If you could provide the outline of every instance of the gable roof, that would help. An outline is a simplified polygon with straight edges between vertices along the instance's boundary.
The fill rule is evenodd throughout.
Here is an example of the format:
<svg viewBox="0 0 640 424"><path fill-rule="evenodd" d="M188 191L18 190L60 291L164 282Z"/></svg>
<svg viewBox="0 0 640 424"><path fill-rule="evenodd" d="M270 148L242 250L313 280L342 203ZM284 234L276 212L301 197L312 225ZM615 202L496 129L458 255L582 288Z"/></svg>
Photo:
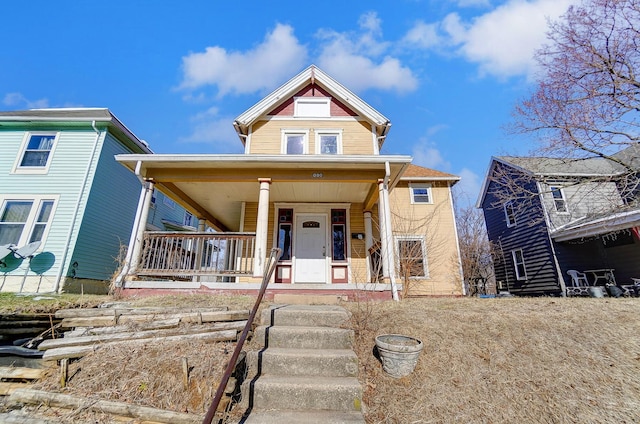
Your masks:
<svg viewBox="0 0 640 424"><path fill-rule="evenodd" d="M146 141L140 139L131 131L107 108L46 108L44 109L35 109L15 111L0 111L0 128L10 126L22 125L26 123L43 126L48 125L64 125L83 124L81 125L93 124L107 126L116 137L123 143L133 143L134 150L138 150L144 153L153 153Z"/></svg>
<svg viewBox="0 0 640 424"><path fill-rule="evenodd" d="M445 181L453 181L454 183L460 180L460 177L455 175L432 169L419 166L413 164L409 164L399 180L408 181L432 181L436 180Z"/></svg>
<svg viewBox="0 0 640 424"><path fill-rule="evenodd" d="M382 114L362 100L354 93L314 65L311 65L265 97L234 120L234 127L240 137L247 135L249 126L255 122L262 116L295 94L301 89L310 84L316 84L322 87L347 106L372 123L376 128L379 136L385 136L391 125L390 121Z"/></svg>

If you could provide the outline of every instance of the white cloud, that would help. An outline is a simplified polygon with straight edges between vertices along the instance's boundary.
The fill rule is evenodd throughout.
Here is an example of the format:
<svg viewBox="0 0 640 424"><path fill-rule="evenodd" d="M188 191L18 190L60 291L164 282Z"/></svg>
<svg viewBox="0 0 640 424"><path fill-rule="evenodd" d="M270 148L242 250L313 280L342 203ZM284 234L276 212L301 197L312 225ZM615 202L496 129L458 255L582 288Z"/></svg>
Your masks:
<svg viewBox="0 0 640 424"><path fill-rule="evenodd" d="M451 13L440 22L428 24L419 21L407 33L403 41L418 47L444 50L453 46L457 54L469 61L478 64L481 75L490 74L501 78L519 75L533 76L536 66L533 55L546 39L548 19L556 19L566 12L569 5L577 3L578 0L509 0L496 8L469 21L463 21L457 13ZM479 4L484 2L467 1L464 5Z"/></svg>
<svg viewBox="0 0 640 424"><path fill-rule="evenodd" d="M465 205L473 205L477 200L481 186L481 181L479 176L475 173L467 168L464 168L457 174L462 178L454 187L456 199L459 204Z"/></svg>
<svg viewBox="0 0 640 424"><path fill-rule="evenodd" d="M454 3L456 3L458 7L487 7L491 5L490 1L488 0L454 0Z"/></svg>
<svg viewBox="0 0 640 424"><path fill-rule="evenodd" d="M49 107L49 100L45 98L36 100L30 100L26 98L23 94L16 92L8 93L4 96L3 100L3 104L7 106L18 108L26 108L30 109L45 108Z"/></svg>
<svg viewBox="0 0 640 424"><path fill-rule="evenodd" d="M182 58L183 78L180 88L187 89L195 89L209 85L217 86L219 97L232 93L242 94L258 92L272 89L291 76L292 69L299 69L307 63L307 50L293 34L293 28L287 25L277 24L274 30L266 35L262 43L250 50L242 52L234 51L230 52L220 46L207 47L204 52L194 53Z"/></svg>
<svg viewBox="0 0 640 424"><path fill-rule="evenodd" d="M435 144L429 141L427 137L422 137L412 148L413 163L417 165L429 168L441 170L446 170L450 168L450 163L445 160ZM428 132L430 136L444 127L442 126L438 126L430 129Z"/></svg>
<svg viewBox="0 0 640 424"><path fill-rule="evenodd" d="M197 143L210 144L216 153L224 153L241 152L242 146L234 129L233 124L233 118L229 116L220 116L219 111L217 107L211 107L206 111L198 114L190 119L194 124L192 133L187 136L179 138L179 142L186 143Z"/></svg>
<svg viewBox="0 0 640 424"><path fill-rule="evenodd" d="M381 21L373 11L361 16L359 20L360 33L348 32L341 33L330 30L321 30L316 33L322 44L318 61L318 65L346 86L357 92L373 88L401 92L408 92L416 89L419 82L408 67L402 65L399 59L391 56L387 53L392 43L382 40Z"/></svg>

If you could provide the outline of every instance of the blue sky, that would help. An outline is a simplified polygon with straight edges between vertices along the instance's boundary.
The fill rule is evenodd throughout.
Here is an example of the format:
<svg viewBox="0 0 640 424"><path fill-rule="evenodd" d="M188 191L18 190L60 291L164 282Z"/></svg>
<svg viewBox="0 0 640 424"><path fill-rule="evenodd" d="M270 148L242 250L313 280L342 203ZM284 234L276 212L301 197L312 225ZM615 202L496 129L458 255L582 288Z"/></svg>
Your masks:
<svg viewBox="0 0 640 424"><path fill-rule="evenodd" d="M533 146L528 138L507 135L503 128L510 120L513 105L532 91L536 68L531 54L545 39L547 20L559 17L574 0L457 0L333 1L312 2L290 1L160 1L116 0L105 1L33 0L5 4L0 34L4 41L0 58L0 111L48 107L107 107L140 138L146 140L156 153L241 153L242 146L232 127L232 120L286 80L313 63L352 90L392 121L392 128L381 153L413 155L416 164L460 175L463 179L459 185L468 200L473 203L492 154L526 154Z"/></svg>

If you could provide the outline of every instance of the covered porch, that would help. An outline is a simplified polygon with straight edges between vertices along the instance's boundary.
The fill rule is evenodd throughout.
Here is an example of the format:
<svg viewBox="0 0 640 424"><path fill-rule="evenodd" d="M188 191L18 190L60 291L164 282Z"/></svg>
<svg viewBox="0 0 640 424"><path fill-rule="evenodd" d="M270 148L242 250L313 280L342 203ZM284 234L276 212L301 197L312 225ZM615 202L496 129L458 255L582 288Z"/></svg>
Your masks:
<svg viewBox="0 0 640 424"><path fill-rule="evenodd" d="M626 290L632 289L636 281L640 282L640 209L634 208L603 216L578 220L551 234L554 243L560 271L565 281L567 295L589 295L590 287L604 287L609 284L618 286Z"/></svg>
<svg viewBox="0 0 640 424"><path fill-rule="evenodd" d="M395 291L395 281L391 220L388 196L411 160L408 156L383 156L235 155L119 155L115 158L139 177L142 185L137 213L124 265L115 283L125 289L257 289L270 249L277 246L284 250L274 277L274 287L284 290L348 290L359 289ZM146 232L145 225L154 187L160 190L199 219L199 227L197 232ZM373 269L373 264L380 264L381 272Z"/></svg>

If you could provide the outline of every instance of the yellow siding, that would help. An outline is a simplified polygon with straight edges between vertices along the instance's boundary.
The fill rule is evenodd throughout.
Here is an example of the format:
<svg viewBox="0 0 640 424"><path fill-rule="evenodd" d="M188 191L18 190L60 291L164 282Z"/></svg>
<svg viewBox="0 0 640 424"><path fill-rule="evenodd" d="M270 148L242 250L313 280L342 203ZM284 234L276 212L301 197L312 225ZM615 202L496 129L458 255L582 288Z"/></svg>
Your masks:
<svg viewBox="0 0 640 424"><path fill-rule="evenodd" d="M315 154L315 130L342 130L343 154L358 154L369 155L374 154L371 129L369 123L352 120L345 121L333 120L325 121L319 120L272 120L268 121L260 121L253 125L250 146L250 154L281 154L282 141L281 136L281 130L309 130L309 154Z"/></svg>
<svg viewBox="0 0 640 424"><path fill-rule="evenodd" d="M390 194L390 200L394 235L423 235L426 245L429 277L425 279L412 279L402 284L408 284L409 290L409 295L461 295L461 288L460 261L457 246L454 217L450 199L450 190L445 182L433 182L431 192L433 199L433 204L411 204L410 192L407 182L401 182Z"/></svg>

